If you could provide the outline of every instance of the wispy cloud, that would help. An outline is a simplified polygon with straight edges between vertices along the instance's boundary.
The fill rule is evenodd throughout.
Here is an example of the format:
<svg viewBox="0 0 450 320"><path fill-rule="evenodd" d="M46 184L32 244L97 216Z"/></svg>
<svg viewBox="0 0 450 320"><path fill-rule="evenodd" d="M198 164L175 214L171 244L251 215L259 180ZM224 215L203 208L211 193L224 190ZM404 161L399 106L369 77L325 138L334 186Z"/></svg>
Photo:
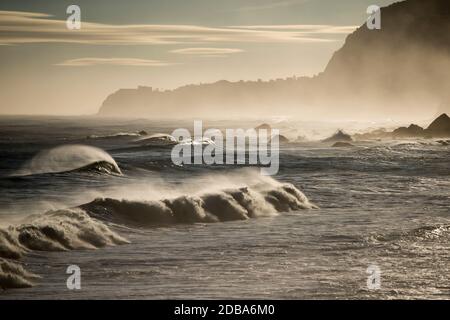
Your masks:
<svg viewBox="0 0 450 320"><path fill-rule="evenodd" d="M154 67L173 65L169 63L157 60L138 59L132 58L78 58L76 59L67 60L55 65L62 66L86 66L103 65L126 66L131 66Z"/></svg>
<svg viewBox="0 0 450 320"><path fill-rule="evenodd" d="M347 34L354 31L360 26L344 26L322 25L249 25L245 26L230 26L230 28L235 28L252 30L283 31L290 31L305 35L310 34Z"/></svg>
<svg viewBox="0 0 450 320"><path fill-rule="evenodd" d="M257 5L251 6L245 6L238 9L236 10L239 11L253 11L266 10L278 8L283 7L289 7L295 5L301 4L310 1L308 0L288 0L286 1L274 1Z"/></svg>
<svg viewBox="0 0 450 320"><path fill-rule="evenodd" d="M152 25L148 24L130 25L118 25L94 23L82 21L81 30L67 30L65 20L58 20L49 15L41 13L9 11L0 11L0 44L47 43L73 43L99 45L134 45L167 44L184 44L221 43L274 43L279 42L283 43L320 42L337 41L329 34L337 34L346 32L337 32L338 28L353 28L351 27L321 26L314 29L310 26L246 26L224 27L213 27L189 25Z"/></svg>
<svg viewBox="0 0 450 320"><path fill-rule="evenodd" d="M189 55L193 55L205 57L226 57L231 54L243 52L244 50L233 48L181 48L183 49L178 49L170 51L170 52L180 54Z"/></svg>

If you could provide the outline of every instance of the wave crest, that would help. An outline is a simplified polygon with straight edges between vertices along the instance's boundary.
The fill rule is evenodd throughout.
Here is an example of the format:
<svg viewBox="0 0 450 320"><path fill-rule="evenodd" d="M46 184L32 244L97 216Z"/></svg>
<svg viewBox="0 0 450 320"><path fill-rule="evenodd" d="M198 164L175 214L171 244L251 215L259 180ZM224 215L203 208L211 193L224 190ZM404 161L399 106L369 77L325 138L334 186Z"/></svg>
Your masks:
<svg viewBox="0 0 450 320"><path fill-rule="evenodd" d="M16 261L29 251L64 251L78 249L92 249L123 244L128 243L128 241L110 230L105 224L92 218L85 212L79 209L69 209L65 210L51 211L41 215L30 216L25 223L17 226L11 226L6 229L0 229L0 264L2 265L0 269L0 287L5 288L19 288L32 285L29 279L33 277L32 273L27 273Z"/></svg>
<svg viewBox="0 0 450 320"><path fill-rule="evenodd" d="M88 139L106 139L125 138L132 138L139 137L147 135L148 134L144 131L139 131L141 132L119 132L111 134L101 135L94 135L96 134L89 135L85 138Z"/></svg>
<svg viewBox="0 0 450 320"><path fill-rule="evenodd" d="M141 139L136 140L135 143L145 146L172 146L178 143L178 141L172 136L168 134L158 133Z"/></svg>
<svg viewBox="0 0 450 320"><path fill-rule="evenodd" d="M96 170L102 173L112 173L121 174L121 170L113 158L106 152L98 148L84 145L63 145L47 150L41 151L29 161L18 171L12 175L17 176L51 173L58 173L83 170L81 171L91 171Z"/></svg>
<svg viewBox="0 0 450 320"><path fill-rule="evenodd" d="M39 277L27 271L19 264L9 261L0 258L0 288L4 289L11 288L23 288L32 287L32 280Z"/></svg>
<svg viewBox="0 0 450 320"><path fill-rule="evenodd" d="M239 220L245 220L262 216L267 216L289 211L304 209L316 208L301 191L291 184L281 184L277 186L269 185L249 187L235 188L194 196L185 195L174 198L149 201L133 201L108 198L99 198L80 207L94 217L99 219L123 224L136 225L143 227L184 223L211 222L219 222Z"/></svg>

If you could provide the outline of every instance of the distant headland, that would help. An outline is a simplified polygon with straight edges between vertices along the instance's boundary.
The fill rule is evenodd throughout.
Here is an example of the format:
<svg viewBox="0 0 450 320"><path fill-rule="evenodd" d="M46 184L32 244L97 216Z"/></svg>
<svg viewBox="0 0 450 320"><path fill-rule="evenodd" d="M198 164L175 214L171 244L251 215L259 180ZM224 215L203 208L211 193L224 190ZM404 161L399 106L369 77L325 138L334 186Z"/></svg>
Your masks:
<svg viewBox="0 0 450 320"><path fill-rule="evenodd" d="M417 117L425 118L437 112L450 112L449 109L439 109L440 104L448 108L450 85L450 33L445 30L450 30L450 0L407 0L382 8L382 30L369 30L364 24L346 38L343 47L334 53L324 71L313 77L292 77L267 81L260 80L231 82L224 80L207 84L191 84L172 90L160 90L140 85L137 89L121 89L109 95L103 103L98 113L102 116L129 116L153 118L218 117L233 117L296 116L306 119L322 120L324 116L337 119L371 119L378 116L407 119L413 114ZM420 129L413 127L407 132Z"/></svg>

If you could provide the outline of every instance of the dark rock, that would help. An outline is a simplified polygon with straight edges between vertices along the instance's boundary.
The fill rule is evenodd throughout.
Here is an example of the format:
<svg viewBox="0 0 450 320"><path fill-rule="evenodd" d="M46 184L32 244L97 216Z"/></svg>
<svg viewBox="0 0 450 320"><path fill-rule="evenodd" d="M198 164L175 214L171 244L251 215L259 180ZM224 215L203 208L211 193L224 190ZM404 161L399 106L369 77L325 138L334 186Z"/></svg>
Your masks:
<svg viewBox="0 0 450 320"><path fill-rule="evenodd" d="M424 135L424 129L418 125L412 124L408 127L402 127L398 128L393 131L393 136L396 138L419 137L425 136Z"/></svg>
<svg viewBox="0 0 450 320"><path fill-rule="evenodd" d="M148 133L144 130L142 130L138 132L139 135L144 136L148 135Z"/></svg>
<svg viewBox="0 0 450 320"><path fill-rule="evenodd" d="M436 137L449 137L450 135L450 117L448 117L448 115L444 113L432 122L426 130L426 133L431 136Z"/></svg>
<svg viewBox="0 0 450 320"><path fill-rule="evenodd" d="M352 137L341 130L338 130L335 134L330 137L326 139L322 140L322 142L349 142L353 141Z"/></svg>
<svg viewBox="0 0 450 320"><path fill-rule="evenodd" d="M444 113L437 118L429 125L427 129L424 129L417 125L412 124L408 127L401 127L396 129L392 133L395 138L421 137L429 138L438 137L450 137L450 117Z"/></svg>

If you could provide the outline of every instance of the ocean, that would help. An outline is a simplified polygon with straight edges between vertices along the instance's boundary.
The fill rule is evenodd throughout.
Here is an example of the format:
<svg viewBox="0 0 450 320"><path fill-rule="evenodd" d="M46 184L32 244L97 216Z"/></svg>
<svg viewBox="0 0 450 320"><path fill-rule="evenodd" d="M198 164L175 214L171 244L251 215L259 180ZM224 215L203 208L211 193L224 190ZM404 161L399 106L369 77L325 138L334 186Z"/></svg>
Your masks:
<svg viewBox="0 0 450 320"><path fill-rule="evenodd" d="M147 145L140 140L155 134L170 134L175 128L192 128L191 120L106 119L94 117L0 117L0 288L0 299L351 299L450 299L450 148L431 139L352 142L353 147L335 148L319 140L345 124L304 123L280 119L271 124L294 141L280 144L280 171L272 177L262 177L257 167L244 165L175 165L171 160L171 147L157 144ZM205 121L204 128L253 128L262 121ZM69 290L67 284L67 267L77 265L81 272L81 290ZM371 286L374 270L378 286Z"/></svg>

